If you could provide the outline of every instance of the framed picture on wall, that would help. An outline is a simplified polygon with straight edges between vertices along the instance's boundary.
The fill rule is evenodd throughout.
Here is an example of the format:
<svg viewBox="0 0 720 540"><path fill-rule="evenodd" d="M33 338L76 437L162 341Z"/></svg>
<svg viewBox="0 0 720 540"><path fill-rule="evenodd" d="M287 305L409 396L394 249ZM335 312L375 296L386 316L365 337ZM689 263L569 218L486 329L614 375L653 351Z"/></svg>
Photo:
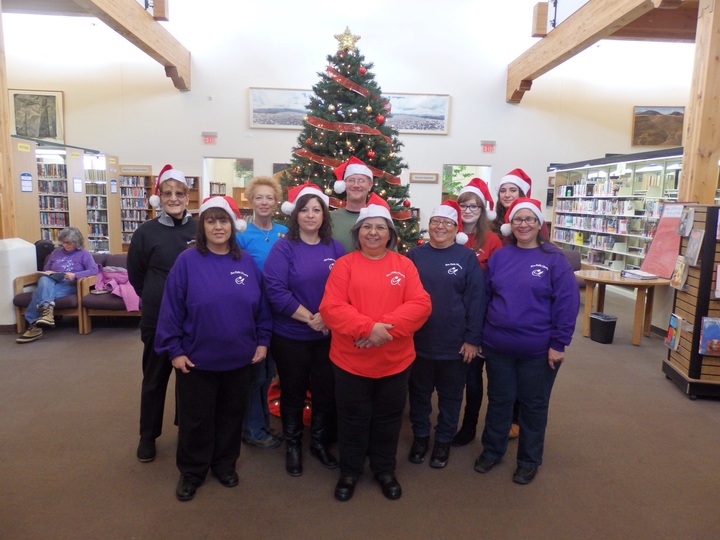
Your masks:
<svg viewBox="0 0 720 540"><path fill-rule="evenodd" d="M633 110L632 146L682 146L682 137L684 117L684 107L660 106L635 106Z"/></svg>
<svg viewBox="0 0 720 540"><path fill-rule="evenodd" d="M383 94L384 98L388 99L392 110L387 121L388 125L396 129L401 133L431 134L448 135L450 107L450 96L445 94Z"/></svg>
<svg viewBox="0 0 720 540"><path fill-rule="evenodd" d="M15 90L10 89L9 94L9 115L11 134L61 144L65 143L64 130L64 113L63 92L57 91Z"/></svg>
<svg viewBox="0 0 720 540"><path fill-rule="evenodd" d="M307 106L313 94L312 90L268 88L251 88L249 89L250 109L250 127L268 129L302 129L303 119L307 113Z"/></svg>

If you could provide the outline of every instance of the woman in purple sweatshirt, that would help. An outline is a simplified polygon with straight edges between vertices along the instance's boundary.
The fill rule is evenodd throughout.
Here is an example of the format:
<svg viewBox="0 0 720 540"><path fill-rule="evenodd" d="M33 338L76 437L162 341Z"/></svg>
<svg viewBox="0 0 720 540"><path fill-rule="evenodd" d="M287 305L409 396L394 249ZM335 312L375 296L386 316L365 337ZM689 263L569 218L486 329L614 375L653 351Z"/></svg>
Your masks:
<svg viewBox="0 0 720 540"><path fill-rule="evenodd" d="M550 395L559 367L565 359L565 349L571 341L579 308L579 292L572 268L560 249L542 240L539 233L544 221L540 201L518 197L509 208L501 232L511 237L512 243L495 252L488 262L486 274L488 308L483 329L482 351L485 357L488 383L488 407L482 440L483 450L474 467L477 472L487 473L500 461L507 449L509 429L513 418L513 405L517 399L520 405L520 430L516 470L512 480L519 484L528 484L533 480L542 461Z"/></svg>
<svg viewBox="0 0 720 540"><path fill-rule="evenodd" d="M196 245L180 254L168 275L160 309L154 347L158 353L166 353L175 368L179 427L176 463L181 474L175 496L183 502L192 499L210 470L222 485L229 488L239 485L236 465L240 452L243 419L247 406L252 373L250 366L262 361L266 356L272 332L272 318L265 294L261 274L253 258L239 248L235 235L239 216L237 205L230 197L217 196L205 200L201 206Z"/></svg>

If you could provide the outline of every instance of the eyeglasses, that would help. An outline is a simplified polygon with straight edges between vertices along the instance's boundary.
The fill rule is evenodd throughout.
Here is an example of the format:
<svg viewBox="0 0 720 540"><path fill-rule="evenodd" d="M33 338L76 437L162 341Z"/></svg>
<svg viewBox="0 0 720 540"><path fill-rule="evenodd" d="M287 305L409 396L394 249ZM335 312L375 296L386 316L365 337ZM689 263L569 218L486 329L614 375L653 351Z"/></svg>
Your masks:
<svg viewBox="0 0 720 540"><path fill-rule="evenodd" d="M379 233L383 233L387 231L388 231L389 228L385 225L379 224L381 225L365 224L360 227L360 228L363 232L367 233L373 231L373 230Z"/></svg>
<svg viewBox="0 0 720 540"><path fill-rule="evenodd" d="M368 179L364 178L349 178L345 180L346 184L353 185L364 185L368 183Z"/></svg>
<svg viewBox="0 0 720 540"><path fill-rule="evenodd" d="M186 192L161 191L161 196L167 199L173 198L174 197L178 199L186 198L187 194Z"/></svg>
<svg viewBox="0 0 720 540"><path fill-rule="evenodd" d="M535 217L531 216L529 217L522 218L516 217L514 219L513 217L511 221L513 225L520 225L524 223L531 225L536 224L539 220Z"/></svg>
<svg viewBox="0 0 720 540"><path fill-rule="evenodd" d="M429 221L429 225L435 227L437 227L441 225L445 226L447 228L451 228L456 226L455 222L454 222L450 220L430 219Z"/></svg>
<svg viewBox="0 0 720 540"><path fill-rule="evenodd" d="M478 211L481 207L479 205L475 204L459 204L459 208L463 211L465 211L469 210L473 212L474 212Z"/></svg>

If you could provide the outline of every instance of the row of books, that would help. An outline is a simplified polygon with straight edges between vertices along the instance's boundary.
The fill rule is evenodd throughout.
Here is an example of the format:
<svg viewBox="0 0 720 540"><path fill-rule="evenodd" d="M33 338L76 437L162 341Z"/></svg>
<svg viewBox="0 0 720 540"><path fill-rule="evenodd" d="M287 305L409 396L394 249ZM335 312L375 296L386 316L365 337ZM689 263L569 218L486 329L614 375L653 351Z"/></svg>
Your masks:
<svg viewBox="0 0 720 540"><path fill-rule="evenodd" d="M583 199L581 200L559 200L556 206L556 212L562 212L596 214L614 215L635 216L636 205L643 204L639 201L635 201L630 199Z"/></svg>
<svg viewBox="0 0 720 540"><path fill-rule="evenodd" d="M65 194L68 192L67 185L67 181L63 180L38 180L38 190L40 193L57 194Z"/></svg>
<svg viewBox="0 0 720 540"><path fill-rule="evenodd" d="M37 171L38 177L53 178L67 178L67 168L66 164L59 164L45 163L37 162Z"/></svg>

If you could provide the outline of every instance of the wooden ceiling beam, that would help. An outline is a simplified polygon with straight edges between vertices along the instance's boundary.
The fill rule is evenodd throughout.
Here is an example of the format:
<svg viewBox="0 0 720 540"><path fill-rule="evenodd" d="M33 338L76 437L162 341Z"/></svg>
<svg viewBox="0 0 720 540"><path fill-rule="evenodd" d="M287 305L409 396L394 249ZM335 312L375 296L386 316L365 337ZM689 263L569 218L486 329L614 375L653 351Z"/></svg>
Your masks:
<svg viewBox="0 0 720 540"><path fill-rule="evenodd" d="M685 0L590 0L508 66L506 97L507 103L519 103L525 93L532 85L532 81L589 47L598 41L612 36L638 19L654 10L675 10L685 3L698 3Z"/></svg>
<svg viewBox="0 0 720 540"><path fill-rule="evenodd" d="M655 9L638 18L609 36L608 39L617 39L641 41L661 41L694 43L696 35L699 1L684 2L675 9Z"/></svg>
<svg viewBox="0 0 720 540"><path fill-rule="evenodd" d="M161 25L135 0L3 0L2 5L3 12L54 15L91 16L96 17L154 59L164 66L166 75L171 78L176 88L182 90L190 90L191 73L190 52ZM160 20L167 20L168 0L158 0L159 8L156 18Z"/></svg>

